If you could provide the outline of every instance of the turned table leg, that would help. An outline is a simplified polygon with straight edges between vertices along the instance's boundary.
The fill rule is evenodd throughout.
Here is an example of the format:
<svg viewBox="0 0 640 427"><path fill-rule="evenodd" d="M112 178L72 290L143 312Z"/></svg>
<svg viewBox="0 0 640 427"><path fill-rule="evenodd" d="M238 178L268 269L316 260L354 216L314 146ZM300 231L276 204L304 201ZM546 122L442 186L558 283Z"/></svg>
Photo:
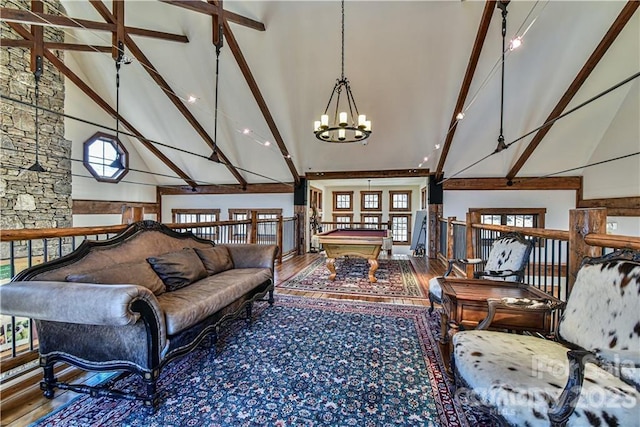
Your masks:
<svg viewBox="0 0 640 427"><path fill-rule="evenodd" d="M368 262L370 264L369 275L369 280L372 284L377 282L377 278L375 277L375 273L377 270L379 265L377 259L369 259Z"/></svg>
<svg viewBox="0 0 640 427"><path fill-rule="evenodd" d="M330 272L329 280L334 281L336 276L335 262L335 258L327 258L326 265Z"/></svg>

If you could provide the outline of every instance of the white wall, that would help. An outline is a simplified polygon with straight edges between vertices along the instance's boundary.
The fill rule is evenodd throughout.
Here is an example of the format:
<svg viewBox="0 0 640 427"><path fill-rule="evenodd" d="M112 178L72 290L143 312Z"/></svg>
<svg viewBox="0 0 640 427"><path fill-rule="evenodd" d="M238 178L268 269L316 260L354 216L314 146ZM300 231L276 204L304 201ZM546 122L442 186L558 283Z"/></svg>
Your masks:
<svg viewBox="0 0 640 427"><path fill-rule="evenodd" d="M240 194L218 195L174 195L162 197L162 211L161 222L170 223L172 218L171 209L220 209L220 220L228 220L228 209L244 209L248 208L267 209L282 209L282 214L285 218L293 216L294 198L293 193L281 193L277 194Z"/></svg>
<svg viewBox="0 0 640 427"><path fill-rule="evenodd" d="M575 191L569 190L556 190L552 191L536 190L498 190L494 191L445 191L443 197L443 217L455 216L459 220L464 221L469 208L546 208L545 228L561 230L568 230L569 222L569 209L575 209Z"/></svg>
<svg viewBox="0 0 640 427"><path fill-rule="evenodd" d="M638 152L640 151L640 81L635 81L632 87L599 144L594 151L589 161L590 164ZM584 199L619 197L640 197L640 156L635 156L591 167L584 169Z"/></svg>

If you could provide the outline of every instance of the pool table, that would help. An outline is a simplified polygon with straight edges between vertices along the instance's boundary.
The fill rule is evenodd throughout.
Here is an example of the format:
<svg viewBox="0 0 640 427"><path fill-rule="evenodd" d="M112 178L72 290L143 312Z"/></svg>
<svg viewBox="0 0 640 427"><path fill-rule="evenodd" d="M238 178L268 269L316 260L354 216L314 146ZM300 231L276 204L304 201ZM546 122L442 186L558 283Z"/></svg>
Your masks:
<svg viewBox="0 0 640 427"><path fill-rule="evenodd" d="M347 229L345 228L332 230L318 234L319 243L322 244L327 256L326 265L330 272L329 280L335 280L336 275L335 262L335 258L353 256L367 259L370 266L368 275L369 281L373 283L378 282L374 274L378 268L378 263L377 259L382 248L384 240L391 237L391 230L363 229Z"/></svg>

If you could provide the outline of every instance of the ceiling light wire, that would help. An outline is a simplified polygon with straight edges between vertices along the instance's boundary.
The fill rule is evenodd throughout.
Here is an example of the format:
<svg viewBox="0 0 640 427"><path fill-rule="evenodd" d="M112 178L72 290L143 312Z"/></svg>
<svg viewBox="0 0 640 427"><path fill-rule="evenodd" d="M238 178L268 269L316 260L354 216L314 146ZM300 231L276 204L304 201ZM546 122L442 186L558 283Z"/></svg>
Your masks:
<svg viewBox="0 0 640 427"><path fill-rule="evenodd" d="M586 106L605 95L622 86L632 81L640 76L640 72L637 72L632 75L607 89L603 91L582 103L560 115L544 123L540 126L530 131L518 138L506 144L507 148L536 132L555 123L555 122L580 109ZM495 150L494 151L452 175L438 182L439 185L453 178L481 162L497 153Z"/></svg>

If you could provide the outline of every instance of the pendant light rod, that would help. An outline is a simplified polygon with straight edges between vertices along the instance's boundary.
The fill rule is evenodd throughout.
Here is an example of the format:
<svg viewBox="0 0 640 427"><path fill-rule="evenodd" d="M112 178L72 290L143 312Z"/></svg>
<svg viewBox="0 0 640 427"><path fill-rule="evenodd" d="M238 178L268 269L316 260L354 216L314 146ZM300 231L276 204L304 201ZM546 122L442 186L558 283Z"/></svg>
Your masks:
<svg viewBox="0 0 640 427"><path fill-rule="evenodd" d="M345 71L344 73L345 65L345 21L344 4L344 0L342 0L341 5L341 80L345 80Z"/></svg>
<svg viewBox="0 0 640 427"><path fill-rule="evenodd" d="M45 172L44 168L39 162L39 85L40 79L43 73L43 63L42 56L38 55L36 58L36 65L34 73L35 85L35 162L28 170L36 172Z"/></svg>
<svg viewBox="0 0 640 427"><path fill-rule="evenodd" d="M221 162L217 152L217 139L218 105L219 83L219 62L221 50L223 46L223 40L224 28L221 23L218 28L219 35L217 44L215 44L216 48L216 64L215 85L215 89L214 122L214 132L213 151L209 159L217 163Z"/></svg>
<svg viewBox="0 0 640 427"><path fill-rule="evenodd" d="M498 6L502 12L502 22L501 33L502 37L501 66L501 87L500 110L500 129L497 146L495 152L500 152L509 147L505 143L505 139L503 133L504 102L504 80L506 40L507 20L507 6L510 1L499 1Z"/></svg>

